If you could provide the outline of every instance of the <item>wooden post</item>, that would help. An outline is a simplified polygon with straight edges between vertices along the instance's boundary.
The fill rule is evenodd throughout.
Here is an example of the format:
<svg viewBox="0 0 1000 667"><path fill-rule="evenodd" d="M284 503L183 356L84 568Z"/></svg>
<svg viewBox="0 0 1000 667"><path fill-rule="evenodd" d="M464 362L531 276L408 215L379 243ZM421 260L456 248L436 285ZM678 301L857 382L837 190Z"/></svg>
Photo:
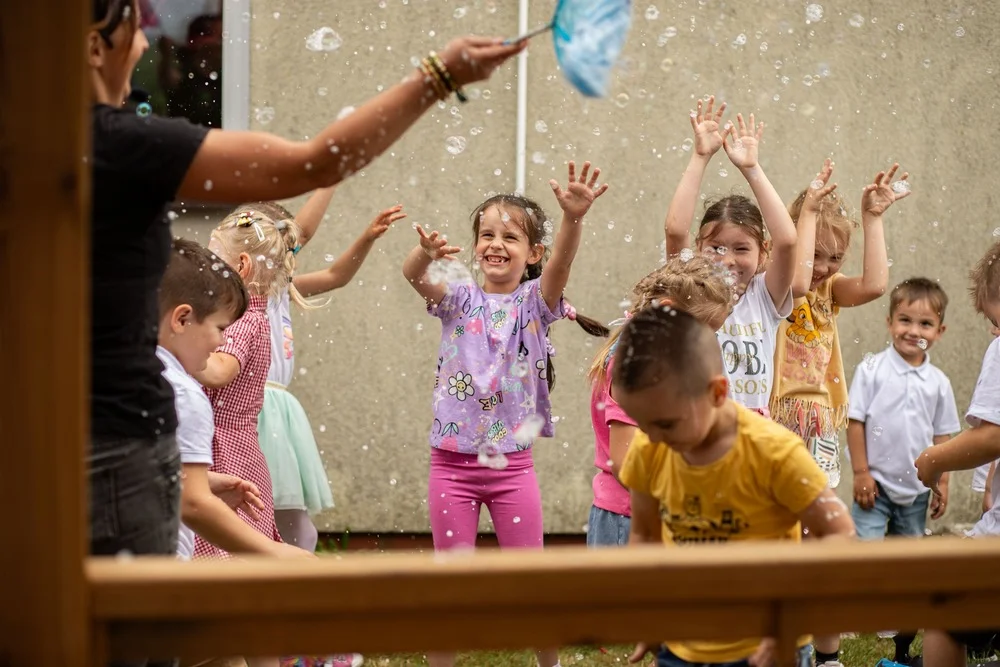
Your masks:
<svg viewBox="0 0 1000 667"><path fill-rule="evenodd" d="M83 567L87 538L84 456L88 426L89 290L89 181L84 157L90 149L89 80L85 71L84 48L90 3L80 0L56 4L16 0L0 2L0 290L0 374L6 387L0 405L0 507L4 507L4 538L0 556L3 590L0 596L0 663L14 665L60 665L82 667L90 663L88 603Z"/></svg>

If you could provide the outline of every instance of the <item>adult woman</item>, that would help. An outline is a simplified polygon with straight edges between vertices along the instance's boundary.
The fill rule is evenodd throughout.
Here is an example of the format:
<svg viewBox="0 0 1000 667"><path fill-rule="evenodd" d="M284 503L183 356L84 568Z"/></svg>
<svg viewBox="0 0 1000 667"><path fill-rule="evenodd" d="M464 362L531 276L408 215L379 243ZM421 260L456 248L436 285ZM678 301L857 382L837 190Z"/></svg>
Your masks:
<svg viewBox="0 0 1000 667"><path fill-rule="evenodd" d="M170 242L167 206L175 198L232 203L285 198L334 184L371 162L407 130L431 105L467 83L485 79L526 44L503 45L499 39L468 37L452 40L438 58L429 57L422 68L307 141L297 142L264 133L209 130L181 119L143 118L122 109L136 63L149 44L139 28L139 0L93 0L94 23L87 37L87 55L93 87L92 399L91 448L88 464L91 487L91 552L111 555L125 550L139 554L171 554L175 548L178 517L179 463L174 434L176 426L172 394L156 357L157 289L167 261Z"/></svg>

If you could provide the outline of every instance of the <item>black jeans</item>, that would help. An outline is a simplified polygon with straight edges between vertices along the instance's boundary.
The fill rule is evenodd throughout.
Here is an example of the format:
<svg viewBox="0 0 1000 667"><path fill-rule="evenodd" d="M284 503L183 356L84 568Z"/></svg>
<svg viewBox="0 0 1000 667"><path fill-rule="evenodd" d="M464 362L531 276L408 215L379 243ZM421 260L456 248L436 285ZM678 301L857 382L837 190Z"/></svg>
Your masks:
<svg viewBox="0 0 1000 667"><path fill-rule="evenodd" d="M94 437L91 441L91 450L87 461L90 490L90 517L91 521L90 550L91 555L105 556L126 553L136 555L172 555L176 553L180 514L181 472L180 457L174 433L153 438L116 438ZM146 667L175 665L174 661L151 662L145 661L111 663L116 667Z"/></svg>

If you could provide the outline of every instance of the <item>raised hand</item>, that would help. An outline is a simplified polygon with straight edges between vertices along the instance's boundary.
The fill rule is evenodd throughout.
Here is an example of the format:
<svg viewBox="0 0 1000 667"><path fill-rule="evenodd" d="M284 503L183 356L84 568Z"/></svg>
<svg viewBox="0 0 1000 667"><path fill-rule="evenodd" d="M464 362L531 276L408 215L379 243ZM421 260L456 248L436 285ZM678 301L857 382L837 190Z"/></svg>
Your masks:
<svg viewBox="0 0 1000 667"><path fill-rule="evenodd" d="M747 170L757 166L758 162L758 148L764 129L764 123L756 123L754 115L750 114L749 125L745 123L742 114L737 114L737 121L738 127L729 121L724 128L723 135L723 147L734 166L742 170Z"/></svg>
<svg viewBox="0 0 1000 667"><path fill-rule="evenodd" d="M822 202L826 197L836 190L837 184L829 184L833 171L833 162L827 158L821 171L812 182L806 191L806 195L802 207L801 212L819 214Z"/></svg>
<svg viewBox="0 0 1000 667"><path fill-rule="evenodd" d="M367 230L369 238L374 241L383 236L392 224L397 221L406 218L407 214L401 212L403 205L397 205L381 211L371 222Z"/></svg>
<svg viewBox="0 0 1000 667"><path fill-rule="evenodd" d="M595 167L590 174L591 163L588 161L584 163L578 179L575 173L576 169L575 162L570 161L568 165L568 185L564 191L557 180L552 179L549 183L564 214L575 220L582 219L589 210L595 200L606 192L609 186L607 184L597 185L601 170Z"/></svg>
<svg viewBox="0 0 1000 667"><path fill-rule="evenodd" d="M889 207L897 201L905 198L911 194L911 190L907 181L909 173L905 172L895 184L893 179L899 167L897 162L887 172L881 171L876 175L872 183L864 187L862 198L862 217L881 217Z"/></svg>
<svg viewBox="0 0 1000 667"><path fill-rule="evenodd" d="M440 58L457 86L461 86L478 81L488 79L496 69L508 59L526 48L528 44L527 40L506 45L503 38L493 38L477 36L466 36L451 40L440 54Z"/></svg>
<svg viewBox="0 0 1000 667"><path fill-rule="evenodd" d="M717 109L713 110L715 96L710 96L706 102L700 99L697 103L697 111L690 114L690 119L694 134L694 148L697 155L704 157L711 157L722 147L724 142L723 137L719 130L722 117L727 106L723 101Z"/></svg>
<svg viewBox="0 0 1000 667"><path fill-rule="evenodd" d="M461 251L460 247L452 246L448 245L445 237L440 235L438 231L433 231L428 235L421 226L417 225L415 227L420 237L420 245L423 250L432 260L449 259L454 259L454 255Z"/></svg>

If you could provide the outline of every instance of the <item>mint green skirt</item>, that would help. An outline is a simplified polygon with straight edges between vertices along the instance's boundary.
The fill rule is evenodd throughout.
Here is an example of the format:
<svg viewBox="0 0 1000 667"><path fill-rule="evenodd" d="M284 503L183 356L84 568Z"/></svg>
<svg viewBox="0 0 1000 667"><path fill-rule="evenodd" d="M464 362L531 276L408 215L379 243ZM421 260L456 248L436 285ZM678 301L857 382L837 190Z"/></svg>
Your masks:
<svg viewBox="0 0 1000 667"><path fill-rule="evenodd" d="M272 482L274 506L276 510L305 510L312 514L334 506L330 485L308 418L299 402L292 394L276 385L269 383L265 388L264 403L259 416L258 431L260 446L266 458Z"/></svg>

